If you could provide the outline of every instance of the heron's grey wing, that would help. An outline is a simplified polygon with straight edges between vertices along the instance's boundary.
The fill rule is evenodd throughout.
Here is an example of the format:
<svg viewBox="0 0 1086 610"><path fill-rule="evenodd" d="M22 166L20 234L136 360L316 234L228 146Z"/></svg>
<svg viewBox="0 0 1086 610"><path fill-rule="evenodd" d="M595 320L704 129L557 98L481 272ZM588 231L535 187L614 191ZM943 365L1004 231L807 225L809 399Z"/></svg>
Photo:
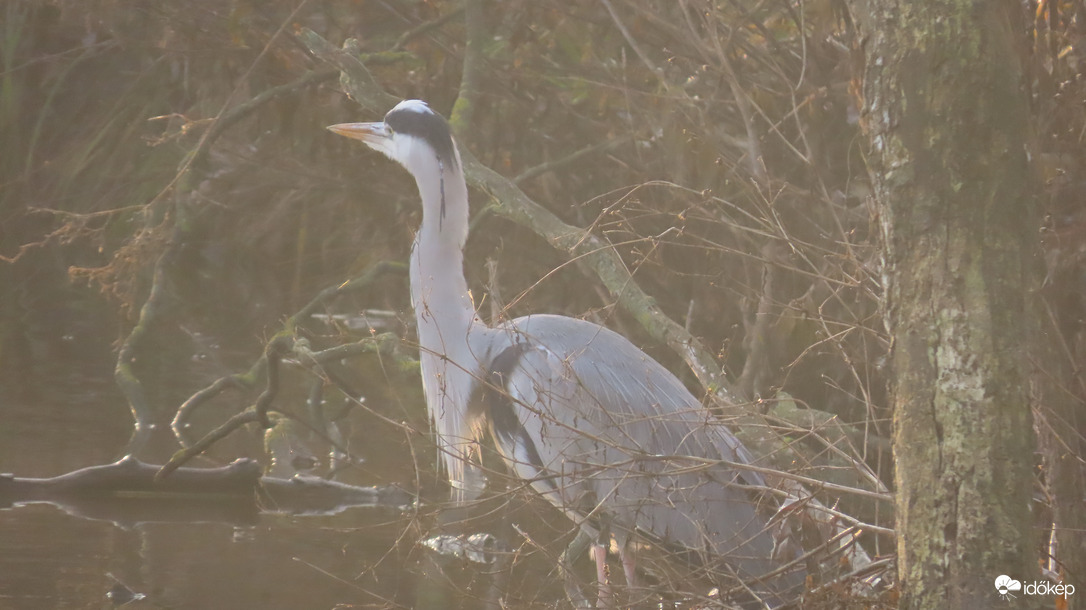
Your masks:
<svg viewBox="0 0 1086 610"><path fill-rule="evenodd" d="M499 447L513 470L580 524L605 511L616 529L638 531L656 539L700 552L705 560L723 557L743 576L756 577L773 569L772 542L737 471L719 464L718 460L742 461L741 446L699 403L673 375L621 336L595 324L558 316L530 316L512 322L501 330L509 335L508 347L494 361L502 393L491 399L490 419Z"/></svg>

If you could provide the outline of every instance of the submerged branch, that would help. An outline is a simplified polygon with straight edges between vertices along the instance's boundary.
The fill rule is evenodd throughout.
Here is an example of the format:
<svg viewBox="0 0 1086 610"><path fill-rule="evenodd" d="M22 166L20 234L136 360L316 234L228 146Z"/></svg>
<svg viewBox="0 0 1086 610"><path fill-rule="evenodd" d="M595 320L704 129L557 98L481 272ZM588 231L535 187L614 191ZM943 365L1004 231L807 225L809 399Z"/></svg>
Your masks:
<svg viewBox="0 0 1086 610"><path fill-rule="evenodd" d="M76 516L117 521L141 521L200 519L252 521L261 510L293 514L333 514L354 506L403 507L415 501L412 495L396 487L362 487L311 477L295 477L288 479L262 476L263 468L253 459L239 459L226 466L211 468L179 467L166 479L159 477L162 467L126 457L115 463L88 467L49 478L20 478L8 474L0 475L0 508L29 503L51 503Z"/></svg>
<svg viewBox="0 0 1086 610"><path fill-rule="evenodd" d="M175 254L177 239L172 239L155 263L152 278L152 284L148 297L141 308L137 322L120 346L114 370L114 379L129 404L134 420L134 431L129 453L133 453L146 440L148 432L153 423L153 412L147 401L143 386L133 367L139 356L139 352L165 304L167 274Z"/></svg>
<svg viewBox="0 0 1086 610"><path fill-rule="evenodd" d="M272 425L268 415L279 389L280 364L285 357L295 357L309 368L316 367L315 373L322 377L327 376L320 363L372 352L393 350L397 344L389 341L385 335L379 335L319 352L311 352L307 340L295 338L301 321L307 320L318 310L334 298L370 287L376 280L391 272L403 272L406 266L401 263L383 261L371 266L363 274L344 283L326 288L285 322L282 329L266 345L262 356L247 372L222 377L194 394L179 407L171 424L172 431L182 446L162 468L159 477L164 478L193 458L205 452L215 443L248 424L258 422L266 429ZM197 441L192 442L187 433L188 422L199 408L227 389L250 389L259 383L262 378L266 387L252 406L233 416Z"/></svg>

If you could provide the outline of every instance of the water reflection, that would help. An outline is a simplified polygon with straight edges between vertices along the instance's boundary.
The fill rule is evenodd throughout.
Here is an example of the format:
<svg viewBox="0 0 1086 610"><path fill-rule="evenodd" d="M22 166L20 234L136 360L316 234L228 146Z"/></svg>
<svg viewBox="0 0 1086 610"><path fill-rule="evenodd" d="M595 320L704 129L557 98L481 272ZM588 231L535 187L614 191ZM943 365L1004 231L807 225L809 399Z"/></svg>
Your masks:
<svg viewBox="0 0 1086 610"><path fill-rule="evenodd" d="M304 516L271 513L231 514L216 503L213 510L193 510L187 514L167 513L144 506L139 512L118 511L115 500L103 502L98 512L85 511L81 519L43 502L20 505L0 511L0 537L5 551L0 557L0 606L7 608L63 608L108 605L107 594L120 583L147 597L129 602L125 608L326 608L359 606L433 608L497 606L506 591L512 554L491 533L474 539L488 539L497 552L484 561L461 554L432 551L420 542L435 539L431 532L463 532L489 529L508 536L509 523L504 516L504 498L455 513L450 523L438 524L435 513L391 508L354 508L334 515ZM534 563L526 555L519 570ZM438 534L451 539L468 534Z"/></svg>
<svg viewBox="0 0 1086 610"><path fill-rule="evenodd" d="M513 494L443 514L430 505L408 509L360 507L333 514L302 516L270 512L208 515L193 511L168 517L156 512L120 519L107 505L94 519L73 516L50 504L26 504L0 509L0 607L14 609L117 607L126 589L147 597L131 599L123 608L407 608L554 607L565 595L554 573L554 559L568 541L568 524L547 505L522 502L526 496ZM118 459L130 436L131 418L112 382L111 349L104 339L93 349L83 349L79 358L35 361L37 380L50 379L52 383L35 383L30 394L5 386L0 391L0 439L0 470L22 477L49 477ZM435 478L428 470L433 455L423 433L409 439L402 431L384 428L362 410L352 414L347 442L361 460L343 473L356 485L379 485L397 481L410 486ZM463 553L437 553L423 543L438 536L467 537L480 534L495 544L492 559L481 563ZM182 397L207 380L187 371L163 365L154 392ZM260 457L262 436L255 430L216 447L221 464L243 455ZM159 429L142 459L161 462L178 448L171 435ZM304 398L308 388L301 383L292 393Z"/></svg>

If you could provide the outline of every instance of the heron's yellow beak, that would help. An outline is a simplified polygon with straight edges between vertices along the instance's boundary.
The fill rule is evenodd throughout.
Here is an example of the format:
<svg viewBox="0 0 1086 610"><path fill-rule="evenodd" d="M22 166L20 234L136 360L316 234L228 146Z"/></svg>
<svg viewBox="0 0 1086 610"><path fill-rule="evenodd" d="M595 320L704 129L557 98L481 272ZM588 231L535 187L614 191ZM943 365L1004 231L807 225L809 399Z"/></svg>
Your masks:
<svg viewBox="0 0 1086 610"><path fill-rule="evenodd" d="M371 146L380 146L382 141L387 140L389 136L388 130L383 122L371 122L369 123L345 123L328 126L327 129L339 135L359 140Z"/></svg>

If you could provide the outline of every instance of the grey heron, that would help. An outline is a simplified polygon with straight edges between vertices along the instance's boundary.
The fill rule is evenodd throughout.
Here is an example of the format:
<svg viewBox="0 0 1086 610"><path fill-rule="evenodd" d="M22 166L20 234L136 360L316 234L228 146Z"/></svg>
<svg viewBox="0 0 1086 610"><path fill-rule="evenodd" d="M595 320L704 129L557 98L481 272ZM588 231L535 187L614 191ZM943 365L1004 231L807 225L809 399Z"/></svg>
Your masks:
<svg viewBox="0 0 1086 610"><path fill-rule="evenodd" d="M453 489L463 488L472 468L472 449L485 428L489 430L509 470L573 520L595 544L591 550L603 588L608 534L615 538L628 584L636 582L632 540L635 536L683 550L706 562L721 561L767 605L778 605L803 579L795 574L765 581L761 578L779 566L772 556L774 543L745 485L765 486L762 476L720 463L751 463L751 454L723 424L715 419L675 376L624 337L592 322L556 315L530 315L490 328L476 315L463 270L463 250L468 234L468 193L459 153L446 120L420 100L403 100L379 122L330 125L332 132L359 140L402 165L415 178L423 207L421 227L417 232L410 259L410 291L416 319L425 398Z"/></svg>

